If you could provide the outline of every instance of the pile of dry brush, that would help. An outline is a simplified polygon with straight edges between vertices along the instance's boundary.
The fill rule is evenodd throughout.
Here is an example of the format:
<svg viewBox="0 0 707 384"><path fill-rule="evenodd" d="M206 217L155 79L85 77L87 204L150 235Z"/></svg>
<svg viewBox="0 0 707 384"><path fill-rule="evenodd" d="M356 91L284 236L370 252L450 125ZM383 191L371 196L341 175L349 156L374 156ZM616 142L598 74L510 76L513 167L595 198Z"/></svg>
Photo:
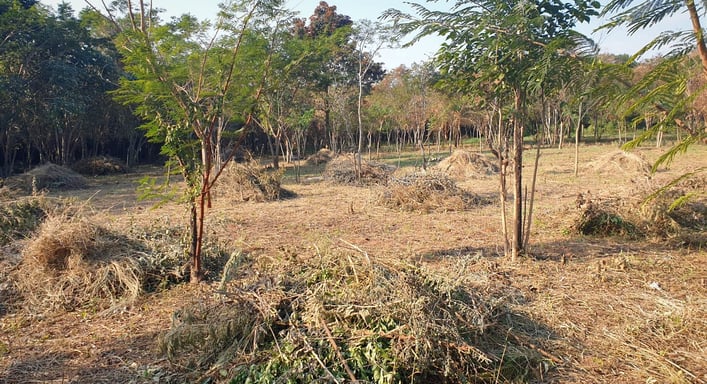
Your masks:
<svg viewBox="0 0 707 384"><path fill-rule="evenodd" d="M159 239L156 235L149 241L145 238L131 237L108 230L81 217L64 213L49 215L41 224L36 232L28 239L22 250L20 263L10 276L17 299L16 304L23 307L31 313L46 313L56 311L71 311L83 308L97 310L108 309L120 304L128 304L144 292L163 288L172 283L184 280L179 264L182 251L172 238Z"/></svg>
<svg viewBox="0 0 707 384"><path fill-rule="evenodd" d="M281 169L277 170L264 167L254 160L241 163L232 162L228 165L219 179L216 189L217 193L239 201L253 201L257 202L270 201L293 197L294 193L282 187L281 183L284 171Z"/></svg>
<svg viewBox="0 0 707 384"><path fill-rule="evenodd" d="M522 379L541 364L541 355L508 339L506 296L502 293L479 292L459 283L458 279L443 277L417 267L374 262L365 255L330 252L311 256L294 264L263 258L250 262L240 254L236 262L228 263L236 270L231 281L222 285L218 295L207 302L202 300L175 313L173 326L161 339L161 347L173 364L197 372L191 379L196 382L207 380L236 383L311 382L364 382L387 383L413 382L457 383L480 382L504 382Z"/></svg>
<svg viewBox="0 0 707 384"><path fill-rule="evenodd" d="M392 178L379 197L379 202L384 206L405 211L434 212L463 211L482 204L488 204L490 201L458 187L456 183L446 175L438 173L430 173L428 174L412 174L397 178Z"/></svg>
<svg viewBox="0 0 707 384"><path fill-rule="evenodd" d="M94 176L116 174L127 173L127 168L121 160L107 156L98 156L83 159L78 161L70 166L73 170L83 175Z"/></svg>
<svg viewBox="0 0 707 384"><path fill-rule="evenodd" d="M362 160L360 170L357 170L355 155L340 155L328 162L323 173L324 179L337 184L352 185L385 185L395 170L395 167L382 163L370 161Z"/></svg>
<svg viewBox="0 0 707 384"><path fill-rule="evenodd" d="M647 198L630 201L614 198L595 198L579 195L577 199L577 206L579 213L572 227L573 232L583 235L596 236L617 236L633 238L652 237L667 240L679 245L702 247L707 244L707 196L704 192L707 188L707 178L698 177L683 180L663 190L653 193Z"/></svg>
<svg viewBox="0 0 707 384"><path fill-rule="evenodd" d="M83 176L68 168L51 163L47 163L20 175L14 176L7 180L7 186L13 189L20 190L26 193L36 194L45 190L65 190L86 188L88 184L88 180Z"/></svg>

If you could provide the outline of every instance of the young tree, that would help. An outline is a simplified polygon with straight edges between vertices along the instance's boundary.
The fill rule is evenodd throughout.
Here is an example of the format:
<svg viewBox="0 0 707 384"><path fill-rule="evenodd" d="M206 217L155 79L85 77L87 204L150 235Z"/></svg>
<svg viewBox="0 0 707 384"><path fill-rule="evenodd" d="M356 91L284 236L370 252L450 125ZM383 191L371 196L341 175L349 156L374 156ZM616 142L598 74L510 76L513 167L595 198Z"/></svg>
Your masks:
<svg viewBox="0 0 707 384"><path fill-rule="evenodd" d="M275 19L280 0L230 2L223 5L212 37L206 37L211 25L186 15L161 25L150 3L140 0L135 4L127 0L126 19L120 20L113 17L115 9L106 10L113 23L120 31L115 42L123 56L123 63L129 76L121 80L120 87L115 93L117 100L135 106L136 113L145 120L144 128L151 140L162 143L162 152L175 163L187 186L184 195L190 211L190 234L191 282L197 282L203 279L202 260L202 243L204 239L204 221L207 209L210 205L210 192L227 163L217 156L222 145L223 131L234 124L243 127L232 134L241 134L228 150L227 160L231 159L244 137L243 131L251 125L255 106L262 93L264 78L269 62L266 40L253 25Z"/></svg>
<svg viewBox="0 0 707 384"><path fill-rule="evenodd" d="M394 20L403 33L417 32L411 43L426 35L438 34L446 38L435 59L449 89L478 94L486 99L510 104L510 118L505 114L499 114L500 126L511 126L500 142L512 142L512 158L506 158L504 148L495 151L502 165L512 164L514 175L514 194L511 249L510 256L514 261L522 251L525 243L524 238L524 208L522 168L523 140L529 101L553 75L554 69L578 54L578 49L587 39L572 30L577 23L588 21L600 4L596 1L580 0L570 3L547 0L470 0L457 0L450 12L430 10L419 4L412 4L418 18L395 10L386 11L385 16Z"/></svg>

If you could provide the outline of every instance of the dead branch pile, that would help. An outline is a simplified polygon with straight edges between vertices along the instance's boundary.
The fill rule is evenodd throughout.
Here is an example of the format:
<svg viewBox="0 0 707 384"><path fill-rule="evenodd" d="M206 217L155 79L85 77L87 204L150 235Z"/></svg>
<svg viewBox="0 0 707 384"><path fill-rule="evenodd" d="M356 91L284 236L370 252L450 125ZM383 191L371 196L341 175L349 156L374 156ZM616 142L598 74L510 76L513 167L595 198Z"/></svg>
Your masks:
<svg viewBox="0 0 707 384"><path fill-rule="evenodd" d="M47 204L43 196L36 196L20 197L16 199L6 200L0 197L0 245L4 245L16 240L29 236L40 224L44 219L46 215Z"/></svg>
<svg viewBox="0 0 707 384"><path fill-rule="evenodd" d="M394 171L395 167L387 164L362 160L361 162L360 179L357 175L355 155L339 155L328 163L323 173L324 179L333 183L349 185L385 185Z"/></svg>
<svg viewBox="0 0 707 384"><path fill-rule="evenodd" d="M637 225L621 213L622 209L621 201L614 199L599 199L593 198L579 194L576 202L579 213L572 227L573 231L578 234L583 235L599 237L616 236L622 236L635 238L641 235Z"/></svg>
<svg viewBox="0 0 707 384"><path fill-rule="evenodd" d="M488 201L472 193L459 188L453 180L444 174L431 173L429 174L412 174L398 178L392 178L384 190L380 195L379 200L380 204L387 207L405 211L432 212L462 211L478 205L488 203Z"/></svg>
<svg viewBox="0 0 707 384"><path fill-rule="evenodd" d="M538 361L527 349L513 343L499 324L506 310L503 296L483 295L454 281L414 267L378 264L359 254L328 254L310 258L302 264L284 266L282 261L254 267L258 272L243 271L220 292L226 299L214 299L208 304L202 302L175 313L173 328L162 337L161 347L174 364L207 373L195 380L201 382L208 377L235 383L315 382L324 379L381 383L418 382L452 383L512 381L527 372L527 366L520 367L518 361L533 364Z"/></svg>
<svg viewBox="0 0 707 384"><path fill-rule="evenodd" d="M462 179L493 175L499 173L499 168L497 164L493 159L481 154L469 152L464 150L455 150L450 156L444 159L433 168L456 179Z"/></svg>
<svg viewBox="0 0 707 384"><path fill-rule="evenodd" d="M31 170L23 174L9 178L7 181L8 186L15 189L21 190L27 193L36 193L45 190L60 190L79 189L87 187L88 182L83 176L70 169L52 163L48 163Z"/></svg>
<svg viewBox="0 0 707 384"><path fill-rule="evenodd" d="M653 195L651 199L644 201L636 207L635 211L640 213L643 220L644 231L648 234L687 245L694 245L698 247L707 245L707 191L707 177L693 177L682 180L659 191Z"/></svg>
<svg viewBox="0 0 707 384"><path fill-rule="evenodd" d="M306 161L306 165L311 166L315 166L327 163L332 160L335 156L334 152L333 152L327 148L322 148L316 153L308 157Z"/></svg>
<svg viewBox="0 0 707 384"><path fill-rule="evenodd" d="M648 176L651 172L651 164L645 159L639 155L621 150L616 150L603 155L593 161L586 164L586 168L593 172L601 174L616 174L635 175Z"/></svg>
<svg viewBox="0 0 707 384"><path fill-rule="evenodd" d="M86 158L78 161L71 166L72 169L80 174L90 176L94 176L126 173L127 170L124 164L121 160L107 156L98 156L96 157Z"/></svg>
<svg viewBox="0 0 707 384"><path fill-rule="evenodd" d="M294 193L282 187L281 183L284 171L280 170L267 169L254 160L241 163L231 162L224 171L219 180L216 187L216 192L228 198L240 201L254 201L259 202L276 200L293 197Z"/></svg>
<svg viewBox="0 0 707 384"><path fill-rule="evenodd" d="M71 311L81 308L104 309L116 304L128 303L136 298L144 291L152 290L167 283L170 277L166 271L177 268L178 255L158 253L146 246L143 242L113 233L77 216L55 215L47 218L22 252L22 260L13 278L16 289L22 298L22 304L32 313L42 313L59 310Z"/></svg>

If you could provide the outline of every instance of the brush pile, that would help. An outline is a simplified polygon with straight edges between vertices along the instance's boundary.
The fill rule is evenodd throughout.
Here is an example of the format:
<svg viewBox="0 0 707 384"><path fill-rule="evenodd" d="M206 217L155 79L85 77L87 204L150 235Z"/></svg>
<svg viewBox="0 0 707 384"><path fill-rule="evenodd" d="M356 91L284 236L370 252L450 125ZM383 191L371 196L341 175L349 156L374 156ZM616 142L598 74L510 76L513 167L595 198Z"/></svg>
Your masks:
<svg viewBox="0 0 707 384"><path fill-rule="evenodd" d="M72 169L80 174L88 176L96 176L127 173L127 170L124 164L118 159L106 156L98 156L96 157L86 158L78 161L71 166Z"/></svg>
<svg viewBox="0 0 707 384"><path fill-rule="evenodd" d="M617 150L605 154L593 161L588 163L586 166L590 171L600 174L628 175L645 176L649 176L651 172L651 164L645 159L639 155L621 150Z"/></svg>
<svg viewBox="0 0 707 384"><path fill-rule="evenodd" d="M463 179L479 177L485 177L499 173L499 167L495 160L484 155L463 150L456 150L448 157L444 159L433 168L455 179Z"/></svg>
<svg viewBox="0 0 707 384"><path fill-rule="evenodd" d="M306 165L311 166L317 166L322 164L326 164L332 160L335 156L334 152L326 148L322 148L316 153L308 157L306 161Z"/></svg>
<svg viewBox="0 0 707 384"><path fill-rule="evenodd" d="M27 193L37 194L39 192L46 190L66 190L87 188L88 182L85 177L68 168L51 163L47 163L23 174L9 178L6 183L10 188L21 190Z"/></svg>
<svg viewBox="0 0 707 384"><path fill-rule="evenodd" d="M381 205L395 209L428 213L435 212L462 211L478 205L489 203L486 199L480 197L458 187L454 181L446 175L438 173L412 174L398 178L392 178L380 196L379 201Z"/></svg>
<svg viewBox="0 0 707 384"><path fill-rule="evenodd" d="M576 205L579 210L579 214L576 219L572 227L573 232L581 235L599 237L617 236L634 238L642 235L634 222L626 218L621 212L623 210L621 201L614 199L599 199L593 198L579 194L576 201Z"/></svg>
<svg viewBox="0 0 707 384"><path fill-rule="evenodd" d="M458 279L446 278L415 267L374 263L364 255L330 253L289 265L281 261L249 266L240 265L241 271L219 292L222 297L200 302L175 313L173 328L161 339L161 348L175 365L207 373L191 381L211 380L234 383L309 382L332 381L392 383L407 382L451 383L512 381L527 373L529 366L539 361L533 352L508 340L503 320L506 312L504 295L482 294L459 283Z"/></svg>
<svg viewBox="0 0 707 384"><path fill-rule="evenodd" d="M281 183L284 171L264 168L256 160L251 160L243 163L231 162L224 171L219 180L216 187L216 192L221 195L237 201L253 201L257 202L272 201L293 197L294 193L282 187Z"/></svg>
<svg viewBox="0 0 707 384"><path fill-rule="evenodd" d="M13 241L27 237L39 226L46 216L47 204L43 196L32 196L12 198L10 194L0 197L0 246L8 244Z"/></svg>
<svg viewBox="0 0 707 384"><path fill-rule="evenodd" d="M323 173L324 179L337 184L350 185L385 185L395 170L395 167L383 163L361 160L361 169L357 170L355 155L339 155L328 163Z"/></svg>
<svg viewBox="0 0 707 384"><path fill-rule="evenodd" d="M170 275L169 271L177 269L180 253L160 254L149 248L142 241L111 232L77 216L55 215L47 218L40 226L38 232L28 243L22 252L22 260L13 277L14 284L27 310L32 313L44 313L54 311L72 311L82 308L105 309L118 304L128 304L145 291L151 291L170 282L176 275Z"/></svg>

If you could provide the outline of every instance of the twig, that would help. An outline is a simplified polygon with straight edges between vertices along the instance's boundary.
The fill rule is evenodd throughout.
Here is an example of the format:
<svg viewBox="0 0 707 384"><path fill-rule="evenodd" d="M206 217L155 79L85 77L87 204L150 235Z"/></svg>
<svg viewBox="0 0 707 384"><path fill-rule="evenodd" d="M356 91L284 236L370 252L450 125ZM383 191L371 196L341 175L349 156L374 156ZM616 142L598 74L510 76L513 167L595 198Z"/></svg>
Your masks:
<svg viewBox="0 0 707 384"><path fill-rule="evenodd" d="M348 375L352 383L358 383L358 381L344 358L329 329L324 319L320 318L320 321L324 329L328 339L332 347L336 353Z"/></svg>
<svg viewBox="0 0 707 384"><path fill-rule="evenodd" d="M372 263L369 256L367 252L363 250L359 247L345 240L340 238L339 240L347 245L354 250L355 250L361 253L366 259L370 266Z"/></svg>

